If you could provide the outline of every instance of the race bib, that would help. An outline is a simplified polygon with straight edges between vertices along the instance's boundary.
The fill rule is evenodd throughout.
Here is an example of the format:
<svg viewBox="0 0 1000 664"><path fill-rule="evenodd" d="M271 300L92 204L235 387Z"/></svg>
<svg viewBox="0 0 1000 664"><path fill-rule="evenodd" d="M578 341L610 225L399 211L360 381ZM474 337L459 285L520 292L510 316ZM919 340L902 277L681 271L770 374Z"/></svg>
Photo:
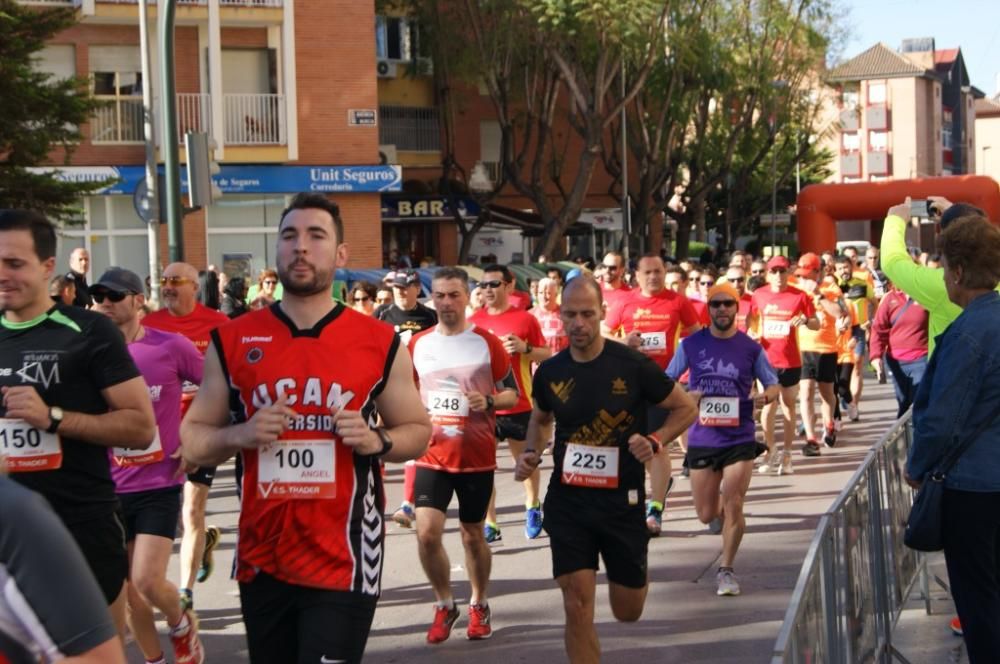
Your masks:
<svg viewBox="0 0 1000 664"><path fill-rule="evenodd" d="M614 489L618 487L619 450L617 446L612 447L594 446L571 443L567 444L562 467L562 483L567 485L594 488Z"/></svg>
<svg viewBox="0 0 1000 664"><path fill-rule="evenodd" d="M457 391L438 390L428 391L428 404L429 411L432 416L444 417L467 417L469 413L469 404L467 399L462 393Z"/></svg>
<svg viewBox="0 0 1000 664"><path fill-rule="evenodd" d="M765 319L763 327L763 337L770 339L774 339L785 338L789 336L791 331L791 325L789 321L775 320Z"/></svg>
<svg viewBox="0 0 1000 664"><path fill-rule="evenodd" d="M120 467L126 467L148 465L162 461L165 457L162 447L158 426L151 446L144 450L117 447L113 448L113 461Z"/></svg>
<svg viewBox="0 0 1000 664"><path fill-rule="evenodd" d="M36 429L21 419L0 418L0 456L4 456L6 469L11 472L32 472L54 470L61 467L63 457L59 435Z"/></svg>
<svg viewBox="0 0 1000 664"><path fill-rule="evenodd" d="M287 500L298 499L333 499L336 495L335 472L335 441L331 439L314 440L279 440L258 449L258 496L263 499Z"/></svg>
<svg viewBox="0 0 1000 664"><path fill-rule="evenodd" d="M664 352L666 349L666 334L663 330L658 332L644 332L640 334L640 350L647 353Z"/></svg>
<svg viewBox="0 0 1000 664"><path fill-rule="evenodd" d="M699 410L699 421L702 426L715 427L731 427L738 426L740 422L739 413L739 402L738 397L704 396L700 399Z"/></svg>

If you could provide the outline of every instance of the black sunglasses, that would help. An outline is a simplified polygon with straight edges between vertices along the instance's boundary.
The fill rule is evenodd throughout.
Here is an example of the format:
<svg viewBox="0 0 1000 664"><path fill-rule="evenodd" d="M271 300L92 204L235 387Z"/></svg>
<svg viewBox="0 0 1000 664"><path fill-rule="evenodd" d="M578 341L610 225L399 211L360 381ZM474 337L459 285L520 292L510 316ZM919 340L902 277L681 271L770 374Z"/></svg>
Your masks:
<svg viewBox="0 0 1000 664"><path fill-rule="evenodd" d="M483 288L498 289L505 283L501 280L494 280L492 281L484 281L479 283L479 286Z"/></svg>
<svg viewBox="0 0 1000 664"><path fill-rule="evenodd" d="M728 308L735 307L738 303L734 300L715 300L710 302L709 303L709 307L715 309L724 307Z"/></svg>
<svg viewBox="0 0 1000 664"><path fill-rule="evenodd" d="M366 295L362 297L354 297L353 300L355 302L366 302L371 300L371 298Z"/></svg>
<svg viewBox="0 0 1000 664"><path fill-rule="evenodd" d="M726 280L727 281L731 283L741 283L745 281L745 277L727 277Z"/></svg>
<svg viewBox="0 0 1000 664"><path fill-rule="evenodd" d="M705 286L711 286L715 283L712 281L699 281L700 285Z"/></svg>
<svg viewBox="0 0 1000 664"><path fill-rule="evenodd" d="M114 303L119 303L133 293L127 292L101 291L91 291L91 298L98 304L103 304L104 300L107 299Z"/></svg>

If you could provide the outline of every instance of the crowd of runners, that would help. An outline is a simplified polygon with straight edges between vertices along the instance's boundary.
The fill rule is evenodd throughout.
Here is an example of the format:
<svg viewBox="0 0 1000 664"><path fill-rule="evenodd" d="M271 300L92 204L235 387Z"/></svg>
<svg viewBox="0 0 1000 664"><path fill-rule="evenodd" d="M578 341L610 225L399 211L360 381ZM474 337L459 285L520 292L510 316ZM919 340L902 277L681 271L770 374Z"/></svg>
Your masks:
<svg viewBox="0 0 1000 664"><path fill-rule="evenodd" d="M524 492L524 537L549 536L553 576L565 599L565 649L572 662L598 662L600 649L594 624L596 572L603 561L612 612L621 622L640 619L648 588L648 541L669 528L670 491L682 475L689 478L697 518L723 539L716 594L740 595L736 558L745 527L743 504L754 474L793 474L798 463L836 445L841 429L865 416L862 398L867 367L894 380L901 414L912 404L940 313L914 293L900 291L879 265L879 248L765 259L736 250L721 267L647 253L630 263L617 251L571 271L556 269L521 293L508 265L486 265L477 283L458 266L437 269L425 302L416 270L392 270L382 284L352 283L345 304L330 298L335 271L349 259L337 204L318 194L301 194L284 210L278 230L275 279L281 299L260 303L275 287L228 316L199 301L199 271L184 263L169 264L160 280L163 308L149 312L143 278L123 268L109 268L93 283L56 274L54 227L37 212L0 211L0 449L9 478L0 478L0 496L23 517L0 521L0 650L10 663L73 656L92 662L124 662L121 637L130 632L147 663L166 662L154 617L166 619L173 661L184 664L206 660L198 635L196 584L211 575L219 531L204 521L216 466L236 457L241 506L235 569L251 662L360 662L380 592L386 522L415 530L417 551L435 602L426 615L428 644L445 642L460 617L443 540L448 510L455 500L469 581L466 638L487 639L493 634L489 597L491 546L503 540L494 505L498 443L505 441ZM404 468L404 502L386 506L383 474ZM918 263L893 243L893 268L906 282ZM172 583L168 567L177 531L181 531L179 586ZM953 205L951 218L976 212Z"/></svg>

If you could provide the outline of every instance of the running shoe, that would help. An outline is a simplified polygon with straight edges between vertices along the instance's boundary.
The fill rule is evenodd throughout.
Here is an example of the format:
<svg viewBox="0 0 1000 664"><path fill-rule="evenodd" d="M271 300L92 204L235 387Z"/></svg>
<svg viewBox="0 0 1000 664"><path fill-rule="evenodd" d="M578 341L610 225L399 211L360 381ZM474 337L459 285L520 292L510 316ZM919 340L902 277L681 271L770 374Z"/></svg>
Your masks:
<svg viewBox="0 0 1000 664"><path fill-rule="evenodd" d="M735 574L732 570L720 570L717 574L717 596L740 596L741 590Z"/></svg>
<svg viewBox="0 0 1000 664"><path fill-rule="evenodd" d="M183 612L185 612L193 609L193 594L191 589L179 589L179 603Z"/></svg>
<svg viewBox="0 0 1000 664"><path fill-rule="evenodd" d="M662 528L662 519L663 511L650 504L647 506L646 519L646 526L652 537L657 537L660 535Z"/></svg>
<svg viewBox="0 0 1000 664"><path fill-rule="evenodd" d="M543 521L541 509L537 507L527 509L526 513L525 534L528 539L535 539L541 534Z"/></svg>
<svg viewBox="0 0 1000 664"><path fill-rule="evenodd" d="M484 537L489 545L502 540L502 536L499 525L487 522L484 526Z"/></svg>
<svg viewBox="0 0 1000 664"><path fill-rule="evenodd" d="M961 619L957 616L950 621L949 626L953 634L957 636L963 636L963 632L960 620Z"/></svg>
<svg viewBox="0 0 1000 664"><path fill-rule="evenodd" d="M860 418L858 408L855 403L851 403L848 407L847 411L850 421L855 422L859 421Z"/></svg>
<svg viewBox="0 0 1000 664"><path fill-rule="evenodd" d="M836 445L836 433L835 429L833 425L826 428L823 438L824 446L831 448Z"/></svg>
<svg viewBox="0 0 1000 664"><path fill-rule="evenodd" d="M176 664L204 664L204 651L198 635L198 627L197 618L193 611L189 609L184 612L181 624L171 629L169 635L174 651Z"/></svg>
<svg viewBox="0 0 1000 664"><path fill-rule="evenodd" d="M396 512L392 516L392 520L400 526L406 528L411 528L414 520L415 520L415 514L413 506L409 503L404 501Z"/></svg>
<svg viewBox="0 0 1000 664"><path fill-rule="evenodd" d="M221 539L221 530L216 526L208 526L205 535L205 546L202 558L201 564L196 575L197 582L201 583L206 581L212 574L214 567L213 551L218 545Z"/></svg>
<svg viewBox="0 0 1000 664"><path fill-rule="evenodd" d="M783 452L780 467L777 468L777 475L790 475L794 473L792 465L792 456L790 452Z"/></svg>
<svg viewBox="0 0 1000 664"><path fill-rule="evenodd" d="M723 519L720 517L714 517L708 525L708 528L711 533L715 535L721 534L723 527Z"/></svg>
<svg viewBox="0 0 1000 664"><path fill-rule="evenodd" d="M843 423L841 418L838 417L834 419L834 429L837 433L841 431L843 427Z"/></svg>
<svg viewBox="0 0 1000 664"><path fill-rule="evenodd" d="M488 605L470 604L468 613L469 621L467 629L467 639L472 640L483 640L488 639L492 636L491 617L491 612Z"/></svg>
<svg viewBox="0 0 1000 664"><path fill-rule="evenodd" d="M459 611L456 605L453 604L451 608L436 606L433 622L428 631L426 639L428 643L435 644L443 642L449 638L452 628L459 616Z"/></svg>
<svg viewBox="0 0 1000 664"><path fill-rule="evenodd" d="M779 473L781 464L780 457L781 452L775 449L775 451L767 455L763 458L762 462L758 467L758 472L761 474L767 474L772 472Z"/></svg>
<svg viewBox="0 0 1000 664"><path fill-rule="evenodd" d="M808 440L804 446L802 452L804 456L812 457L816 457L821 455L820 447L816 441L812 440Z"/></svg>

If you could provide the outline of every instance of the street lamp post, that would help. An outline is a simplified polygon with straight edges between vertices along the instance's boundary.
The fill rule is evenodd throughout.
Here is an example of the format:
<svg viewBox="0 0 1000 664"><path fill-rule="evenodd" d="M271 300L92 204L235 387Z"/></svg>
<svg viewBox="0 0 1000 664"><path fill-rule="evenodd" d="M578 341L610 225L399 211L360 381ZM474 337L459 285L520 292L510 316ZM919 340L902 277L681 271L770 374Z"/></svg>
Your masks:
<svg viewBox="0 0 1000 664"><path fill-rule="evenodd" d="M777 140L777 110L772 99L771 131L772 137L772 211L771 219L772 231L772 257L777 250L777 232L776 213L777 205L776 201L777 189L777 151L778 147ZM783 80L775 80L770 84L775 91L784 89L788 87L788 82Z"/></svg>

